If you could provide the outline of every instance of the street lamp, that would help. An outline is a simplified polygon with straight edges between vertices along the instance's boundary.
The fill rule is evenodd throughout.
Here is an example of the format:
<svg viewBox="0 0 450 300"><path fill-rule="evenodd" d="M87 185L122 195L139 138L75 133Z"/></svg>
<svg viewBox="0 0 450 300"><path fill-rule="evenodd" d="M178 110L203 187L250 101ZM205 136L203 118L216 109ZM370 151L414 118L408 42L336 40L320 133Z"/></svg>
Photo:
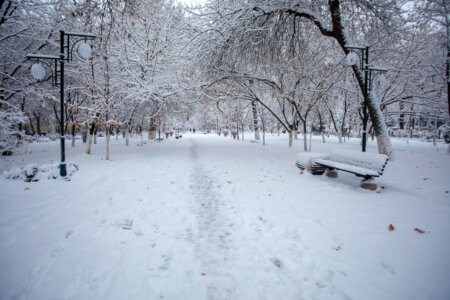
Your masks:
<svg viewBox="0 0 450 300"><path fill-rule="evenodd" d="M347 65L352 66L359 64L359 68L364 72L364 95L363 118L363 131L362 152L366 152L367 130L367 123L368 119L367 112L367 104L368 94L371 89L372 91L372 82L376 73L375 79L375 83L378 88L383 88L386 83L386 79L382 74L387 72L387 69L377 68L369 65L369 46L364 47L358 46L344 46L349 52L346 58Z"/></svg>
<svg viewBox="0 0 450 300"><path fill-rule="evenodd" d="M72 61L73 57L73 50L76 44L79 43L78 52L81 57L85 59L90 58L92 51L90 46L86 41L96 39L95 35L80 33L71 33L60 30L60 56L53 56L37 54L28 54L26 59L37 62L31 67L31 72L34 78L41 82L47 75L47 72L45 68L41 63L47 66L51 73L52 86L60 86L60 145L61 153L60 176L65 177L67 174L65 159L65 137L64 114L64 61ZM46 62L50 60L50 64ZM74 40L70 41L72 37Z"/></svg>

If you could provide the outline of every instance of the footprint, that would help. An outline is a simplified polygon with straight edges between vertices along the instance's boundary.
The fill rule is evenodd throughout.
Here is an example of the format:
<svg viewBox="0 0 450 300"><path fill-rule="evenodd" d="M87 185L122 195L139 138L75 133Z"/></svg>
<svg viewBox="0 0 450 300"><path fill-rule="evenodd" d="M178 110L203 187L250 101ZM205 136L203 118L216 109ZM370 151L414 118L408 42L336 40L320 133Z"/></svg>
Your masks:
<svg viewBox="0 0 450 300"><path fill-rule="evenodd" d="M120 224L120 227L121 225L122 229L127 230L131 230L133 226L133 220L128 219L124 219Z"/></svg>
<svg viewBox="0 0 450 300"><path fill-rule="evenodd" d="M64 248L60 246L56 247L51 251L51 256L53 257L57 256L61 253L63 252Z"/></svg>
<svg viewBox="0 0 450 300"><path fill-rule="evenodd" d="M387 264L383 262L380 262L380 265L390 273L393 275L397 275L395 269Z"/></svg>
<svg viewBox="0 0 450 300"><path fill-rule="evenodd" d="M276 267L281 269L283 266L282 262L277 258L271 258L270 260Z"/></svg>
<svg viewBox="0 0 450 300"><path fill-rule="evenodd" d="M186 240L191 241L193 240L193 230L189 228L185 230L186 234Z"/></svg>
<svg viewBox="0 0 450 300"><path fill-rule="evenodd" d="M167 270L169 265L171 261L171 256L169 255L163 255L160 257L162 257L164 261L163 261L162 265L161 265L157 268L160 270Z"/></svg>
<svg viewBox="0 0 450 300"><path fill-rule="evenodd" d="M319 288L325 288L326 286L324 283L320 282L316 282L315 285Z"/></svg>
<svg viewBox="0 0 450 300"><path fill-rule="evenodd" d="M89 282L89 287L90 291L94 291L98 290L100 286L98 278L95 278Z"/></svg>
<svg viewBox="0 0 450 300"><path fill-rule="evenodd" d="M74 233L73 230L70 230L66 232L65 235L65 239L67 239Z"/></svg>

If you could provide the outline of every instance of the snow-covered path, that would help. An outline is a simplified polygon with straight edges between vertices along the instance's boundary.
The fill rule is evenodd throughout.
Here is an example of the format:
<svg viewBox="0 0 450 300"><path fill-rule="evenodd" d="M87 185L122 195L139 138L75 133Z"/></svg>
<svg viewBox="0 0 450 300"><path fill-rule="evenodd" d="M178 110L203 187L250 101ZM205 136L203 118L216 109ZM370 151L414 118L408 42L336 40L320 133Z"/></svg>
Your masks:
<svg viewBox="0 0 450 300"><path fill-rule="evenodd" d="M385 188L380 194L359 189L355 176L342 175L338 180L304 174L294 167L296 149L287 149L285 141L279 146L275 136L270 146L235 141L221 137L197 134L161 143L150 143L142 147L126 146L120 141L112 144L113 161L102 161L103 149L96 145L92 156L82 155L82 145L72 149L68 156L79 163L80 169L69 182L58 180L45 180L35 183L0 180L0 299L372 299L446 299L449 294L450 254L450 210L448 157L426 145L411 149L399 143L396 150L403 153L380 180ZM39 163L57 156L58 147L50 148L50 144L35 144L31 155L22 157ZM414 231L415 226L427 232L421 235ZM330 143L316 146L333 148L336 144ZM386 227L392 223L396 229L390 233ZM350 143L341 147L359 147Z"/></svg>
<svg viewBox="0 0 450 300"><path fill-rule="evenodd" d="M205 141L191 139L190 151L193 167L191 188L197 223L197 227L194 233L196 259L199 259L204 280L199 285L205 287L205 294L200 298L213 299L277 299L281 295L288 299L311 298L320 294L317 285L324 289L332 280L333 274L328 274L323 283L314 279L315 264L311 261L304 262L303 257L309 250L302 242L300 234L296 230L283 228L283 224L277 229L263 209L252 201L248 202L253 196L244 190L256 191L247 185L246 179L255 184L256 180L261 186L269 178L270 170L261 175L262 169L251 165L265 164L270 157L260 153L261 157L249 157L237 149L219 150L225 145L209 144ZM286 183L281 175L274 175L269 179L282 186ZM250 178L240 178L232 173L246 171ZM297 272L306 273L310 274L302 278ZM332 295L337 290L332 287ZM246 166L247 170L239 170ZM269 198L273 195L265 194ZM285 265L284 261L290 265Z"/></svg>
<svg viewBox="0 0 450 300"><path fill-rule="evenodd" d="M196 217L196 224L195 232L190 228L191 239L195 246L195 259L200 262L201 270L206 282L206 297L209 299L230 299L234 294L234 288L236 284L231 271L236 263L236 247L234 243L232 235L236 229L236 212L233 203L228 203L222 198L220 193L221 183L215 178L213 170L204 166L199 157L198 152L200 151L196 141L192 139L190 147L190 156L192 163L192 169L190 189L193 196L192 209Z"/></svg>

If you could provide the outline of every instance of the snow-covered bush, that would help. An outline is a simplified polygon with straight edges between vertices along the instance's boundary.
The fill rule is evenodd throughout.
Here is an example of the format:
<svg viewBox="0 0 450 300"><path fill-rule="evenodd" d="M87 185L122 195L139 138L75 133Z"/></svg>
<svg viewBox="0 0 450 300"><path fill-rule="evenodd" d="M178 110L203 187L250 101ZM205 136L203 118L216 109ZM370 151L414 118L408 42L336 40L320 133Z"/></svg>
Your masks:
<svg viewBox="0 0 450 300"><path fill-rule="evenodd" d="M17 123L23 123L23 117L22 113L18 112L10 111L0 111L0 152L10 151L14 149L18 145L22 142L25 137L24 132L18 130Z"/></svg>
<svg viewBox="0 0 450 300"><path fill-rule="evenodd" d="M33 182L38 181L42 179L55 179L59 178L59 163L55 163L51 164L47 164L39 166L36 164L29 164L21 168L15 167L8 171L3 171L3 176L5 179L18 180L23 180L27 182ZM67 170L67 174L66 178L69 178L79 169L78 165L72 162L66 162Z"/></svg>

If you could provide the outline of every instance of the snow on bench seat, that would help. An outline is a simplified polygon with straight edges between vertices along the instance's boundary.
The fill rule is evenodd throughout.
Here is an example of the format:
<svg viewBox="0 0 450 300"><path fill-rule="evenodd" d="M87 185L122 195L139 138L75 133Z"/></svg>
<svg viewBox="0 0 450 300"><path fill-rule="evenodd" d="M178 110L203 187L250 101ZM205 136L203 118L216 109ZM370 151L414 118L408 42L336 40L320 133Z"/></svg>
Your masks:
<svg viewBox="0 0 450 300"><path fill-rule="evenodd" d="M334 162L340 163L371 170L375 171L380 176L382 175L385 167L389 157L383 154L352 151L337 150L332 152L327 159ZM356 173L355 171L351 173Z"/></svg>
<svg viewBox="0 0 450 300"><path fill-rule="evenodd" d="M324 159L317 159L316 158L315 163L326 166L326 167L336 169L360 175L366 177L378 177L379 173L376 171L369 169L352 165L342 163Z"/></svg>

